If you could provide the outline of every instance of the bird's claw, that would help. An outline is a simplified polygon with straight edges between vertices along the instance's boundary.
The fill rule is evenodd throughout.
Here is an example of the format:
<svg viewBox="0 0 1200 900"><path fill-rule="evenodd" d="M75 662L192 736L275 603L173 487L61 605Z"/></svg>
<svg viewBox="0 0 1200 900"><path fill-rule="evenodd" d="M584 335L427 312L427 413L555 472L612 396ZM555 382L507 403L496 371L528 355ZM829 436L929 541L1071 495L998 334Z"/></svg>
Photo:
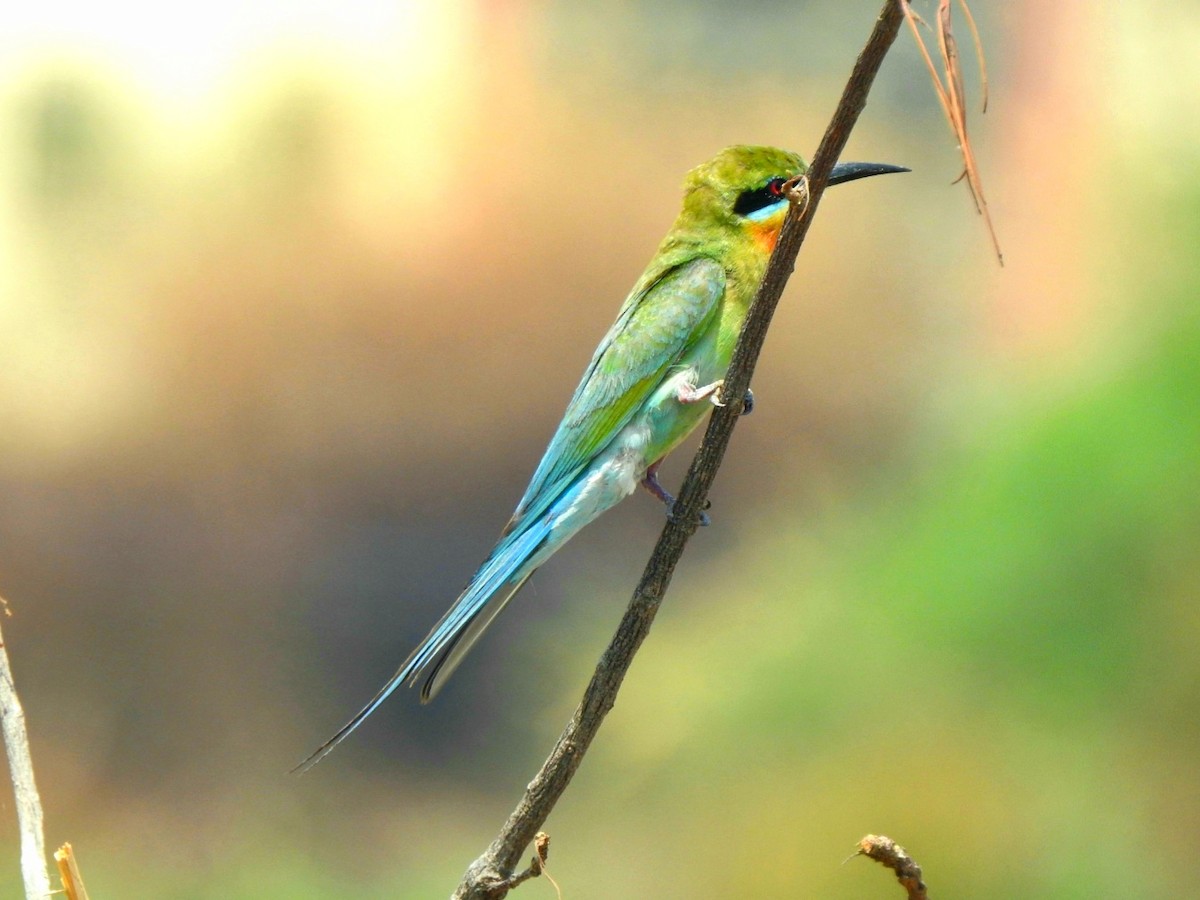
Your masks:
<svg viewBox="0 0 1200 900"><path fill-rule="evenodd" d="M742 399L742 407L739 415L749 415L753 411L754 403L754 395L748 387ZM717 382L715 388L709 396L710 402L717 407L723 407L727 405L722 396L723 386L723 382Z"/></svg>

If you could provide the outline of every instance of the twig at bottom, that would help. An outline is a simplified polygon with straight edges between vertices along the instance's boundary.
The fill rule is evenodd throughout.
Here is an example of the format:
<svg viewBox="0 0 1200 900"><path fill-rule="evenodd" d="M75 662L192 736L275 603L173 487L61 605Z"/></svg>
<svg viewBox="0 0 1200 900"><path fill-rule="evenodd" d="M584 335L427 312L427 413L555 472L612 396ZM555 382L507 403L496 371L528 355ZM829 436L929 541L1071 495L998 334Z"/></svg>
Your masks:
<svg viewBox="0 0 1200 900"><path fill-rule="evenodd" d="M924 882L921 868L905 849L887 836L869 834L860 841L855 856L864 855L895 871L897 879L906 890L910 900L927 900L927 889Z"/></svg>

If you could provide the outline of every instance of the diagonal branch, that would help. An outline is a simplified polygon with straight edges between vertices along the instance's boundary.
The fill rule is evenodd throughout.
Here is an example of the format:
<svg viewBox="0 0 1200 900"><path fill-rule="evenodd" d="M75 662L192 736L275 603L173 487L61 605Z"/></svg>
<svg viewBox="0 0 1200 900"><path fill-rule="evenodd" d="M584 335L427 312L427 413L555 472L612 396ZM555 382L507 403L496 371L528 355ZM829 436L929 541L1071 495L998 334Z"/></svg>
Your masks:
<svg viewBox="0 0 1200 900"><path fill-rule="evenodd" d="M509 889L507 878L565 790L611 707L633 658L649 630L689 537L696 530L700 511L727 447L742 404L732 403L713 412L705 437L684 481L673 518L668 520L612 641L602 655L581 702L543 766L488 849L470 865L453 897L457 900L504 897ZM904 19L899 0L886 0L869 40L857 61L835 113L800 187L805 202L793 202L763 281L743 327L722 392L727 397L742 397L748 388L771 319L790 274L829 177L865 104L872 82Z"/></svg>

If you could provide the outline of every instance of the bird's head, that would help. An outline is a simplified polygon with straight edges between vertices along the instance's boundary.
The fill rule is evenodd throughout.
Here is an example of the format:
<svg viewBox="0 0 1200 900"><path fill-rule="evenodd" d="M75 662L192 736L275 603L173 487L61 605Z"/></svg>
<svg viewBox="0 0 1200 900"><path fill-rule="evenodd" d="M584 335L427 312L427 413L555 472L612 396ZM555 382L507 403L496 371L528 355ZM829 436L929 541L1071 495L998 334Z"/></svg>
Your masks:
<svg viewBox="0 0 1200 900"><path fill-rule="evenodd" d="M726 148L713 159L693 169L685 181L684 216L695 222L707 222L735 229L748 235L768 253L773 249L789 205L784 186L786 182L807 171L807 165L799 155L772 147L738 145ZM910 171L904 167L871 163L839 163L832 171L828 184L833 185L873 175Z"/></svg>

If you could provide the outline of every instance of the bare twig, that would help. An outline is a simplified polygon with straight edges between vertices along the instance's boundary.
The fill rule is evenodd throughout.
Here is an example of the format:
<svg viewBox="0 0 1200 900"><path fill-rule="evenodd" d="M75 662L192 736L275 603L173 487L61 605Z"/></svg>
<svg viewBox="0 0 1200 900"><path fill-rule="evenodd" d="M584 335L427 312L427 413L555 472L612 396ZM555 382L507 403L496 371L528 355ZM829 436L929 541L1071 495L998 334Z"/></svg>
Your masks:
<svg viewBox="0 0 1200 900"><path fill-rule="evenodd" d="M34 777L23 710L17 694L2 634L0 634L0 717L14 792L21 843L21 865L26 897L30 900L42 900L50 894L51 887L46 865L43 830L43 812ZM9 614L5 603L5 614Z"/></svg>
<svg viewBox="0 0 1200 900"><path fill-rule="evenodd" d="M600 660L578 708L535 778L489 848L470 865L453 897L458 898L502 898L511 887L507 877L569 783L613 703L635 653L647 635L687 540L696 528L705 498L716 475L742 405L732 403L713 412L704 440L683 483L673 516L664 528L617 631ZM747 389L772 316L790 274L828 178L866 102L870 86L904 19L900 0L887 0L871 35L854 68L835 113L805 177L807 202L792 204L763 281L743 328L722 390L726 397L743 397Z"/></svg>
<svg viewBox="0 0 1200 900"><path fill-rule="evenodd" d="M909 900L927 900L927 889L923 879L921 868L905 849L888 837L880 835L867 835L859 843L855 856L861 855L866 856L895 871L897 879L907 892Z"/></svg>

